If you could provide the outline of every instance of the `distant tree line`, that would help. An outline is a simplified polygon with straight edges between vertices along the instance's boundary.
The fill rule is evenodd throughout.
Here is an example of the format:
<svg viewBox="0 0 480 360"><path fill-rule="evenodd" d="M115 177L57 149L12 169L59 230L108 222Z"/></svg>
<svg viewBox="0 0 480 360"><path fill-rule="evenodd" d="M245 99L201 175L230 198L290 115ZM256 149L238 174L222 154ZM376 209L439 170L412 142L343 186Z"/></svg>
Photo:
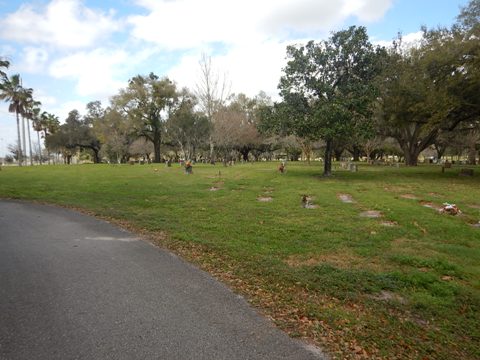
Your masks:
<svg viewBox="0 0 480 360"><path fill-rule="evenodd" d="M215 161L209 147L214 146L214 155L224 162L242 158L248 160L256 155L266 139L261 137L257 129L258 109L269 104L270 100L263 94L251 99L242 94L229 96L224 102L216 104L211 120L200 108L198 96L186 88L178 89L175 83L167 78L160 78L152 73L146 76L138 75L130 80L128 86L112 98L109 105L105 109L99 101L89 102L85 116L81 116L77 110L71 111L64 123L46 139L46 147L52 151L61 152L68 163L78 150L90 153L93 162L97 163L103 160L116 163L124 163L133 157L157 163L169 160L180 160Z"/></svg>
<svg viewBox="0 0 480 360"><path fill-rule="evenodd" d="M279 84L282 100L263 110L259 128L265 133L293 134L307 143L321 139L324 143L324 175L330 175L332 156L348 149L356 160L362 154L372 157L386 139L394 139L406 164L415 166L422 151L432 146L436 149L440 158L448 146L460 142L468 147L470 164L475 164L480 138L480 0L471 0L457 18L457 22L450 28L441 28L430 30L424 28L421 43L406 47L400 35L391 48L374 47L369 41L365 27L354 27L334 33L329 39L318 43L312 41L303 46L291 46L287 48L288 63Z"/></svg>
<svg viewBox="0 0 480 360"><path fill-rule="evenodd" d="M475 165L480 143L480 0L472 0L461 11L454 26L434 29L423 28L422 40L415 44L404 44L401 35L388 48L372 45L364 27L353 26L345 30L334 32L327 40L287 47L288 61L278 85L281 101L274 102L263 92L252 98L242 94L230 94L228 81L214 69L209 56L202 56L199 65L201 78L194 90L178 88L173 80L153 74L138 75L130 79L127 86L116 94L105 107L98 101L89 102L84 116L72 109L63 125L55 115L40 111L40 103L33 98L33 90L22 87L20 75L7 76L8 61L0 58L0 98L8 102L10 111L16 114L18 142L13 148L20 165L25 162L28 142L31 162L33 158L30 136L30 121L40 143L40 135L45 141L45 150L39 149L39 161L50 158L50 153L60 154L67 163L79 153L97 163L103 161L123 163L135 158L155 162L184 159L211 162L219 161L271 159L276 155L295 160L302 157L309 162L321 149L325 176L332 171L332 159L340 159L346 154L354 160L364 157L371 160L387 155L396 155L411 167L417 165L419 154L426 149L435 149L439 160L449 148L462 153L466 148L469 162Z"/></svg>
<svg viewBox="0 0 480 360"><path fill-rule="evenodd" d="M17 129L17 144L10 146L13 156L20 166L24 165L28 157L32 166L34 159L34 151L39 162L42 163L43 158L41 154L40 133L44 139L50 134L55 132L61 124L56 116L40 109L41 103L34 98L33 93L33 89L24 87L21 78L19 74L15 74L9 77L6 72L11 63L4 58L0 58L0 99L8 103L8 111L15 114ZM37 132L37 142L38 148L34 149L32 146L31 134L30 129Z"/></svg>

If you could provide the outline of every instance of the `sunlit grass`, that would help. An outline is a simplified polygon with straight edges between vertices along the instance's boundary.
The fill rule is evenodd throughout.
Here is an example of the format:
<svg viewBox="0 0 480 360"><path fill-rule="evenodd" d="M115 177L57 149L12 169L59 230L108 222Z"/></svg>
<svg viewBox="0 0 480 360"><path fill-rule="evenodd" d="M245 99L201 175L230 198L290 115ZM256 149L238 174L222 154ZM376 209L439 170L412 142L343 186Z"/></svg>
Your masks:
<svg viewBox="0 0 480 360"><path fill-rule="evenodd" d="M0 173L0 197L35 200L86 209L100 216L126 221L138 229L145 229L151 232L164 231L169 235L162 244L209 269L237 290L247 295L282 327L294 335L310 337L340 357L355 353L366 356L413 358L480 358L480 229L471 225L480 221L480 180L478 168L474 177L459 177L456 167L443 174L436 166L401 168L360 165L357 174L338 169L332 178L321 178L321 166L289 162L286 174L279 174L274 163L237 164L232 167L195 165L193 175L186 175L177 164L170 168L160 165L104 165L4 167ZM462 211L461 216L451 216L423 206L424 201L440 207L443 202L455 203ZM308 209L301 207L301 196L309 195L317 208ZM366 218L358 215L367 209L381 212L381 218ZM338 194L350 194L355 203L344 203L338 199ZM272 197L270 202L259 202L258 197Z"/></svg>

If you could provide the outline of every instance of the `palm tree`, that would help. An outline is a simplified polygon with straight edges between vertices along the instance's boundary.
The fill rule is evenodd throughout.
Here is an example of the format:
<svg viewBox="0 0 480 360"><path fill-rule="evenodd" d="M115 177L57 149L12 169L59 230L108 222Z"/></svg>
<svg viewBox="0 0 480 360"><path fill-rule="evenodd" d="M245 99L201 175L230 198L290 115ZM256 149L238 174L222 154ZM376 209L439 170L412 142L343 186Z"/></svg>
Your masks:
<svg viewBox="0 0 480 360"><path fill-rule="evenodd" d="M25 108L24 119L26 120L27 126L28 141L29 145L30 163L33 167L33 159L31 139L30 130L30 125L29 120L30 120L34 121L35 115L35 114L39 114L41 110L40 109L41 102L39 101L35 101L31 95L32 94L27 94L28 96ZM28 91L28 89L25 90Z"/></svg>
<svg viewBox="0 0 480 360"><path fill-rule="evenodd" d="M19 74L15 74L9 78L5 76L0 85L0 100L4 100L4 101L9 103L8 111L16 114L18 143L19 165L22 166L23 162L23 157L22 144L20 134L20 115L25 114L25 107L28 97L29 93L31 96L32 90L30 89L24 89L21 84L21 79Z"/></svg>
<svg viewBox="0 0 480 360"><path fill-rule="evenodd" d="M29 105L33 100L32 95L33 97L33 89L29 88L23 88L22 86L21 94L22 112L21 110L22 126L22 135L24 154L24 158L26 162L27 156L27 150L26 131L26 127L29 134L28 117L28 111ZM25 125L27 122L27 126ZM21 83L21 78L20 81ZM31 146L30 149L31 151Z"/></svg>
<svg viewBox="0 0 480 360"><path fill-rule="evenodd" d="M10 63L2 58L0 58L0 77L2 80L3 81L6 77L7 76L5 72L1 70L3 68L7 69L9 67Z"/></svg>
<svg viewBox="0 0 480 360"><path fill-rule="evenodd" d="M40 132L43 131L43 126L42 121L44 117L46 117L47 112L45 112L45 111L40 114L41 109L38 107L34 109L33 108L33 113L32 122L33 128L37 133L38 149L38 153L40 165L42 165L42 151L40 139Z"/></svg>
<svg viewBox="0 0 480 360"><path fill-rule="evenodd" d="M55 115L47 112L43 112L41 116L41 124L42 130L44 133L44 139L46 140L49 135L54 133L58 130L60 126L60 122L58 116ZM46 147L48 159L48 163L50 164L50 149L47 145L47 143L46 142Z"/></svg>

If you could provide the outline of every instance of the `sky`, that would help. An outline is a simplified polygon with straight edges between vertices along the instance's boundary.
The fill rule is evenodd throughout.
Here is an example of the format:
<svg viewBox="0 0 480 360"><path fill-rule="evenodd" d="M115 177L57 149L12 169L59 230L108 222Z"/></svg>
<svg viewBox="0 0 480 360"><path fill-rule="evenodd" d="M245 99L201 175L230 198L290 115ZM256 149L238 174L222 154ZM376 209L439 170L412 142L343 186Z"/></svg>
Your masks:
<svg viewBox="0 0 480 360"><path fill-rule="evenodd" d="M286 46L290 44L303 44L310 40L318 41L327 38L331 33L353 25L365 26L373 43L387 45L400 31L405 39L413 41L420 37L420 27L449 26L454 22L461 6L465 6L469 0L203 0L34 0L28 1L0 0L0 57L7 58L11 63L8 74L20 73L24 86L34 88L34 97L42 102L42 110L57 114L63 121L70 110L76 109L83 113L88 102L99 99L106 107L110 97L126 86L129 79L138 74L146 75L152 72L160 76L167 76L181 87L186 86L193 90L200 77L200 59L203 53L211 58L213 67L228 78L232 92L254 96L263 90L274 99L277 95L277 86L285 61ZM7 146L15 143L16 134L15 116L9 113L7 103L0 103L0 157L8 153Z"/></svg>

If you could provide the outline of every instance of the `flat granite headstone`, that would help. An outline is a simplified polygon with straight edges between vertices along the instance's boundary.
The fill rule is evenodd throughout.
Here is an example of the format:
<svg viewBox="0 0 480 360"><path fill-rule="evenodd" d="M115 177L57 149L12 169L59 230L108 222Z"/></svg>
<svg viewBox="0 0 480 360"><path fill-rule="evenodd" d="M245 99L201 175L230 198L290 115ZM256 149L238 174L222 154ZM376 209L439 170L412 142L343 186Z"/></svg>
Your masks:
<svg viewBox="0 0 480 360"><path fill-rule="evenodd" d="M400 197L406 199L416 200L419 198L413 194L403 194L401 195L400 196Z"/></svg>
<svg viewBox="0 0 480 360"><path fill-rule="evenodd" d="M338 197L342 202L347 203L353 203L355 202L350 194L338 194Z"/></svg>
<svg viewBox="0 0 480 360"><path fill-rule="evenodd" d="M360 214L361 217L372 218L380 218L382 215L379 211L369 210L361 213Z"/></svg>

